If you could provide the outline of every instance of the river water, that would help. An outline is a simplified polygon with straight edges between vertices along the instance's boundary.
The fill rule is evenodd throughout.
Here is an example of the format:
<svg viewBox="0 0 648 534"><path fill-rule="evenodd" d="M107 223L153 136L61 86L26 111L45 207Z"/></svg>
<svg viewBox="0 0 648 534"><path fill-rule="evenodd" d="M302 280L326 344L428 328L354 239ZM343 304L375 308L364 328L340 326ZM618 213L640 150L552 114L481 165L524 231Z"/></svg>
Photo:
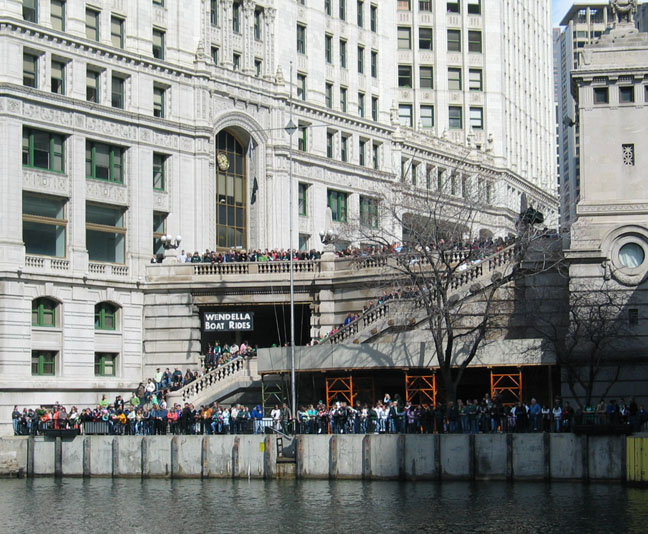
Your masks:
<svg viewBox="0 0 648 534"><path fill-rule="evenodd" d="M419 482L299 481L79 479L0 479L0 532L13 534L28 533L140 533L144 534L233 532L332 533L368 534L376 532L401 533L586 533L648 533L648 489L627 488L618 484L467 482Z"/></svg>

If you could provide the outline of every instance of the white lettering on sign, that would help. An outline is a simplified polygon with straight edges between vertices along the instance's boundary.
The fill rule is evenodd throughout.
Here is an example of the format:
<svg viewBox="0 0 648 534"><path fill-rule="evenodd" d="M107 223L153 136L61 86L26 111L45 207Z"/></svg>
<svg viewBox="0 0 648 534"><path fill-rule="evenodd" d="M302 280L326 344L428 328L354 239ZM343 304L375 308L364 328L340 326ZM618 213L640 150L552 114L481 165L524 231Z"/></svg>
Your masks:
<svg viewBox="0 0 648 534"><path fill-rule="evenodd" d="M203 331L250 331L254 329L253 324L253 312L211 312L203 314Z"/></svg>

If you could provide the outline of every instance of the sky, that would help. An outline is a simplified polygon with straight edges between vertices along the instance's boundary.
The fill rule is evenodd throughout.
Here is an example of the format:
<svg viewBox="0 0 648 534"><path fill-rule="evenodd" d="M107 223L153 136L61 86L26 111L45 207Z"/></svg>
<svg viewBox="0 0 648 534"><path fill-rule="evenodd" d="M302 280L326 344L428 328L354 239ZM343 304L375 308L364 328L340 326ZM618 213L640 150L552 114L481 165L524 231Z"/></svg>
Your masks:
<svg viewBox="0 0 648 534"><path fill-rule="evenodd" d="M552 27L558 27L558 25L573 3L573 0L552 0Z"/></svg>

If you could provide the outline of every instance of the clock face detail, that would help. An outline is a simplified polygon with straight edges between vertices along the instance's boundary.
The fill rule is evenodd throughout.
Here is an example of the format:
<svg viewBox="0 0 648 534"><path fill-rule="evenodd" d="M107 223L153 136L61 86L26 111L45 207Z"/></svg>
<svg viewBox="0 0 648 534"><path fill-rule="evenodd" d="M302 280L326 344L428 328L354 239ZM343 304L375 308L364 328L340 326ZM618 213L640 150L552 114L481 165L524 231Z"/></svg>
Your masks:
<svg viewBox="0 0 648 534"><path fill-rule="evenodd" d="M221 171L225 171L229 169L230 163L228 158L226 154L222 153L218 153L217 156L217 162L218 166Z"/></svg>

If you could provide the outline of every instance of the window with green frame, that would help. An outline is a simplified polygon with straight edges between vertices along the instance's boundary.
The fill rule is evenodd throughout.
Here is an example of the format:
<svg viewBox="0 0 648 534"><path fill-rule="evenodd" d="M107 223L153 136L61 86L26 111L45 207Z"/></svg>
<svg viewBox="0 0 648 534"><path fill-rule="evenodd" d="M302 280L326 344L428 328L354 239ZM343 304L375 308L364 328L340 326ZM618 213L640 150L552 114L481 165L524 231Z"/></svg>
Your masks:
<svg viewBox="0 0 648 534"><path fill-rule="evenodd" d="M57 327L57 309L59 304L52 299L44 297L33 299L32 304L32 326L41 327Z"/></svg>
<svg viewBox="0 0 648 534"><path fill-rule="evenodd" d="M123 154L124 150L122 148L92 141L86 141L86 178L102 180L119 183L123 183Z"/></svg>
<svg viewBox="0 0 648 534"><path fill-rule="evenodd" d="M165 32L161 30L157 29L152 29L152 51L153 57L157 59L164 60L165 56Z"/></svg>
<svg viewBox="0 0 648 534"><path fill-rule="evenodd" d="M347 222L347 205L348 193L335 190L328 190L328 206L331 210L332 214L332 220L336 222Z"/></svg>
<svg viewBox="0 0 648 534"><path fill-rule="evenodd" d="M154 84L153 93L153 116L160 118L165 118L165 88Z"/></svg>
<svg viewBox="0 0 648 534"><path fill-rule="evenodd" d="M112 376L116 376L116 366L118 354L114 353L95 353L95 376L108 377Z"/></svg>
<svg viewBox="0 0 648 534"><path fill-rule="evenodd" d="M34 129L23 126L23 139L22 160L23 166L49 170L57 172L64 172L64 138L62 135Z"/></svg>
<svg viewBox="0 0 648 534"><path fill-rule="evenodd" d="M153 153L153 189L159 191L164 191L166 187L166 162L167 156L159 153Z"/></svg>
<svg viewBox="0 0 648 534"><path fill-rule="evenodd" d="M298 183L298 214L301 216L306 216L307 214L308 188L308 184L304 183Z"/></svg>
<svg viewBox="0 0 648 534"><path fill-rule="evenodd" d="M124 264L125 260L125 249L127 229L124 224L125 212L122 208L95 204L87 202L86 207L86 245L88 252L88 258L93 261Z"/></svg>
<svg viewBox="0 0 648 534"><path fill-rule="evenodd" d="M361 225L372 228L378 228L378 201L374 198L364 196L360 196L360 221Z"/></svg>
<svg viewBox="0 0 648 534"><path fill-rule="evenodd" d="M51 0L50 13L50 20L53 29L60 31L65 31L65 21L66 23L65 14L65 0Z"/></svg>
<svg viewBox="0 0 648 534"><path fill-rule="evenodd" d="M153 214L153 254L157 256L164 253L164 244L162 241L162 236L166 234L166 223L167 213L155 212Z"/></svg>
<svg viewBox="0 0 648 534"><path fill-rule="evenodd" d="M65 215L67 199L59 197L42 195L24 191L22 195L22 218L23 222L22 231L22 237L26 254L34 254L59 257L66 257L66 234L67 222Z"/></svg>
<svg viewBox="0 0 648 534"><path fill-rule="evenodd" d="M32 350L32 376L55 376L56 369L56 363L57 351L52 351Z"/></svg>
<svg viewBox="0 0 648 534"><path fill-rule="evenodd" d="M22 7L23 19L30 22L37 23L38 21L38 0L23 0Z"/></svg>
<svg viewBox="0 0 648 534"><path fill-rule="evenodd" d="M245 151L242 143L229 131L223 130L217 134L215 141L217 154L219 154L229 162L229 166L225 170L218 165L216 177L217 227L217 247L222 248L246 247L247 239L247 193L246 189L247 175Z"/></svg>
<svg viewBox="0 0 648 534"><path fill-rule="evenodd" d="M116 330L117 307L109 302L101 302L95 305L95 330Z"/></svg>

